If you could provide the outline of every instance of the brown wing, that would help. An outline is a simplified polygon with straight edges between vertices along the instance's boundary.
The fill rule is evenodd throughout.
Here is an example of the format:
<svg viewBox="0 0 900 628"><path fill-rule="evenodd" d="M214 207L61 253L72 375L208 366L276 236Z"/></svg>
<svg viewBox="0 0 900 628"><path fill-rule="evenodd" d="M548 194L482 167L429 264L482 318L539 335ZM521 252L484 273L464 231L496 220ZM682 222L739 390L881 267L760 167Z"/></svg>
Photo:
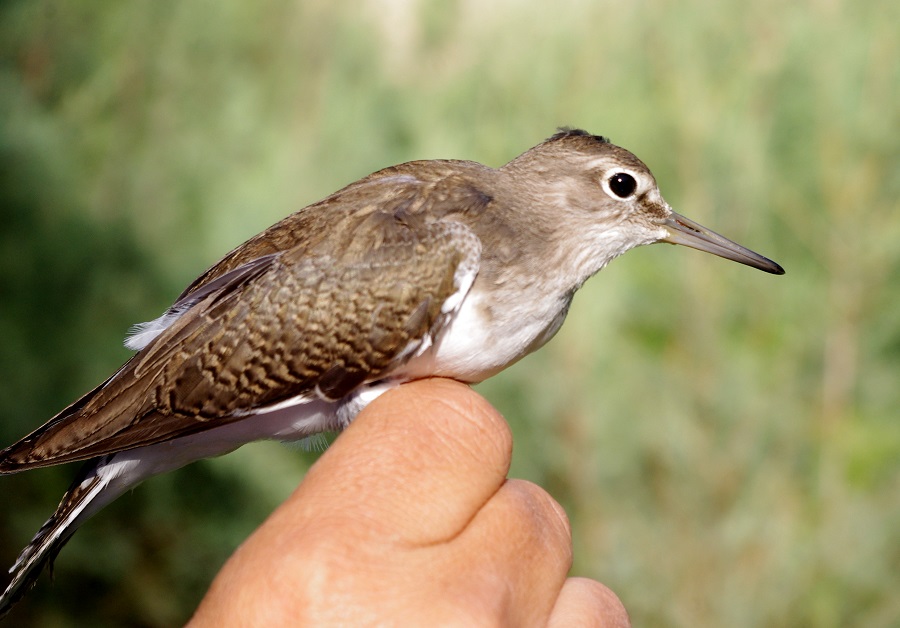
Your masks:
<svg viewBox="0 0 900 628"><path fill-rule="evenodd" d="M351 184L328 197L289 216L234 249L197 278L180 296L176 304L190 299L216 279L262 257L288 250L299 250L308 255L317 255L316 251L350 251L357 246L357 254L364 255L371 244L366 233L356 227L361 220L374 213L427 218L435 220L448 215L482 215L493 199L474 180L492 179L495 171L475 162L437 160L424 162L410 162L381 170Z"/></svg>
<svg viewBox="0 0 900 628"><path fill-rule="evenodd" d="M0 473L88 458L156 443L221 425L282 401L307 394L338 400L361 383L381 379L397 366L410 348L445 325L444 302L477 272L481 244L470 230L457 221L434 219L452 212L482 209L491 199L480 194L433 196L438 204L424 202L413 181L408 181L403 197L389 181L369 191L376 199L340 216L340 227L326 235L340 246L321 246L325 239L250 259L251 271L230 268L211 274L188 295L195 303L106 382L34 432L0 454ZM377 188L386 188L391 194L386 202Z"/></svg>

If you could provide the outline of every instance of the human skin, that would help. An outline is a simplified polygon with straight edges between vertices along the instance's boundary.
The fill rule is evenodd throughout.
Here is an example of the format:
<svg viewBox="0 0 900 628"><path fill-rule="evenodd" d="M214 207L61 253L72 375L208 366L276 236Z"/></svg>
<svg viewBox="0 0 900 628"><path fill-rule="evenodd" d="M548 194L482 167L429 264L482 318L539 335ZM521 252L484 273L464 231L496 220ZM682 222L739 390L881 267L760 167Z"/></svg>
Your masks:
<svg viewBox="0 0 900 628"><path fill-rule="evenodd" d="M190 626L552 626L629 626L627 614L618 598L602 584L585 578L567 578L573 556L569 522L562 508L536 484L508 478L513 438L505 421L481 396L457 381L434 379L408 383L379 397L364 410L309 471L298 488L231 557L218 574L192 620Z"/></svg>

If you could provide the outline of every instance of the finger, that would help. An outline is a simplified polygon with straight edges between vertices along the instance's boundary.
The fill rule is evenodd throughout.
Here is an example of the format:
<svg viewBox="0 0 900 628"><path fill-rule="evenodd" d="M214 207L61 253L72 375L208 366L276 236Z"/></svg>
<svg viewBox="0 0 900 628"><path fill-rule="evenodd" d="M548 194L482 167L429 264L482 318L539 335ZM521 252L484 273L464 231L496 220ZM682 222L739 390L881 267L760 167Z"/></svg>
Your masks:
<svg viewBox="0 0 900 628"><path fill-rule="evenodd" d="M476 515L450 548L443 546L434 549L444 554L435 557L425 556L425 561L440 565L447 572L457 571L468 575L454 585L460 589L460 599L467 599L467 607L481 617L494 617L499 624L522 626L543 626L549 618L572 561L571 535L567 518L561 508L543 489L532 483L519 480L509 480ZM447 565L445 561L458 563Z"/></svg>
<svg viewBox="0 0 900 628"><path fill-rule="evenodd" d="M565 583L560 593L547 625L550 628L567 628L571 626L590 628L630 628L631 624L627 612L618 597L609 589L601 583L585 578L569 578Z"/></svg>
<svg viewBox="0 0 900 628"><path fill-rule="evenodd" d="M507 423L482 397L463 384L449 380L433 379L406 384L386 393L371 403L310 470L301 486L279 510L290 515L284 523L294 526L297 519L314 518L320 529L324 523L343 528L350 526L363 542L367 536L383 543L387 539L402 545L425 545L453 538L464 528L473 515L502 486L509 468L512 442Z"/></svg>

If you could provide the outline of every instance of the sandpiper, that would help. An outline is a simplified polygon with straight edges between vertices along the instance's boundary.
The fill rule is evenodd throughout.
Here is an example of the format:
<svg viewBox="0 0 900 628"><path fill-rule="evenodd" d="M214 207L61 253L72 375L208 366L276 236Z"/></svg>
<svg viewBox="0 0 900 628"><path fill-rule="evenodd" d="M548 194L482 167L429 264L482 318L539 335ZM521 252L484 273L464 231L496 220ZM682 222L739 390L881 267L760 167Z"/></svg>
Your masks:
<svg viewBox="0 0 900 628"><path fill-rule="evenodd" d="M0 452L0 475L77 460L88 460L55 512L21 554L11 570L14 578L0 598L0 614L17 601L80 525L102 507L144 479L261 439L296 441L345 427L367 403L390 388L418 377L441 376L472 383L486 379L544 345L562 325L575 291L614 258L637 246L659 242L687 245L777 275L785 271L777 264L673 212L660 193L650 169L628 151L586 131L565 129L496 170L470 161L437 160L412 162L380 170L293 214L233 250L193 282L161 317L134 328L125 344L137 353L108 379L20 441Z"/></svg>

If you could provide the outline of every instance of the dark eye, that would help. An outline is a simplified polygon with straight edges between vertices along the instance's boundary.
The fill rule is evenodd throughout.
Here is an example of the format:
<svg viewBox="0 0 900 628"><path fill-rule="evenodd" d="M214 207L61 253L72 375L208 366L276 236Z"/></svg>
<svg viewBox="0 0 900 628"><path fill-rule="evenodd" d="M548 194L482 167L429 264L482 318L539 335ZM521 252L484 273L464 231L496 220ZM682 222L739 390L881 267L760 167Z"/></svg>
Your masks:
<svg viewBox="0 0 900 628"><path fill-rule="evenodd" d="M624 172L617 172L608 179L609 189L617 196L624 199L630 196L634 193L637 184L633 176Z"/></svg>

